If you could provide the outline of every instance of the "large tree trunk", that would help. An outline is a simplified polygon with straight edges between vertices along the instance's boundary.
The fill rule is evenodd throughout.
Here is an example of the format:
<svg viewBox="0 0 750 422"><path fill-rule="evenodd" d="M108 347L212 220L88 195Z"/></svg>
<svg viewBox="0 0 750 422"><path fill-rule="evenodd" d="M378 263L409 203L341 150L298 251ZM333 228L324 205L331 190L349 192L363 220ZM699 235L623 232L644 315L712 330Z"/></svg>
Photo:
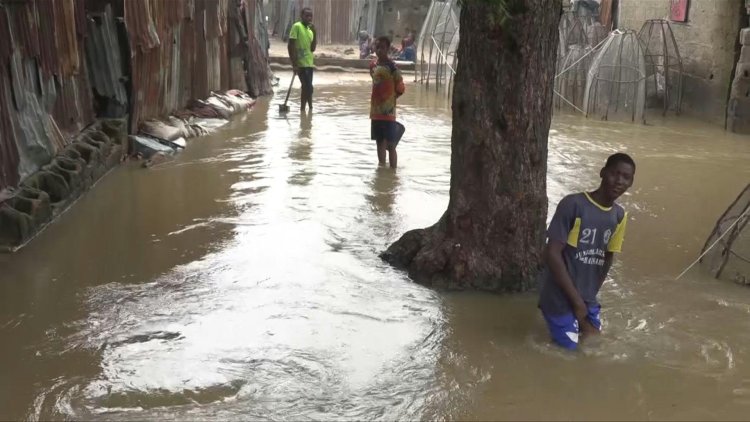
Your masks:
<svg viewBox="0 0 750 422"><path fill-rule="evenodd" d="M460 17L460 37L452 107L453 115L450 198L447 210L435 226L408 232L380 256L394 266L408 269L410 277L421 284L458 289L469 288L507 292L523 291L534 285L543 246L547 207L546 186L547 141L551 118L552 92L561 5L559 0L465 0Z"/></svg>

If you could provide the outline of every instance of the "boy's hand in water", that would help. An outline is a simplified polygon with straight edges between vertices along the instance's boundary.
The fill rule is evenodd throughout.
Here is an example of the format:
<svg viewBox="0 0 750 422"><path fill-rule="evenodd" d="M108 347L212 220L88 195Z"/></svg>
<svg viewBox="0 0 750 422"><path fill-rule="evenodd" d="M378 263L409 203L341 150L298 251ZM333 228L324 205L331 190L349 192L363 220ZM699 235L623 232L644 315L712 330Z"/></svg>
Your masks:
<svg viewBox="0 0 750 422"><path fill-rule="evenodd" d="M589 321L588 316L588 309L584 303L577 305L574 309L574 314L577 321L578 321L579 331L582 336L585 337L599 334L599 330Z"/></svg>
<svg viewBox="0 0 750 422"><path fill-rule="evenodd" d="M600 332L588 319L584 319L583 322L579 322L579 328L580 334L584 337L595 336L600 334Z"/></svg>

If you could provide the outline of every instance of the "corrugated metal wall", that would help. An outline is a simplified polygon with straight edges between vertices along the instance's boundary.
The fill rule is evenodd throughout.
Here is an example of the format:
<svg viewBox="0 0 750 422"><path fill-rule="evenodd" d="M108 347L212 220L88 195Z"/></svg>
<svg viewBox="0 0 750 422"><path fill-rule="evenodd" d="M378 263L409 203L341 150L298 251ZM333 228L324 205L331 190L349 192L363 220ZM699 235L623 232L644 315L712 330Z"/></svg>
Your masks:
<svg viewBox="0 0 750 422"><path fill-rule="evenodd" d="M275 32L282 34L285 41L292 24L300 19L300 14L303 7L308 7L312 8L314 16L313 22L317 31L318 43L323 44L353 44L356 39L356 34L359 20L362 15L364 3L360 0L275 0L274 8ZM364 16L363 20L368 19Z"/></svg>
<svg viewBox="0 0 750 422"><path fill-rule="evenodd" d="M129 0L125 2L125 22L131 47L132 87L134 100L131 119L131 131L135 130L140 122L149 118L160 117L185 106L191 99L208 97L210 92L229 89L229 58L227 52L227 10L230 0L171 0L167 2L160 0ZM189 71L189 75L182 74Z"/></svg>
<svg viewBox="0 0 750 422"><path fill-rule="evenodd" d="M261 80L270 79L266 58L252 55L250 70L257 85L266 85L265 89L251 89L246 82L239 86L233 84L246 80L242 61L245 57L235 51L249 48L230 36L229 15L240 17L236 10L255 12L256 4L247 0L126 0L125 5L125 20L131 47L131 64L133 71L133 95L135 99L131 121L131 130L135 130L140 122L148 118L159 117L186 106L191 99L208 97L212 91L220 91L232 88L246 90L256 95L270 93L270 84L263 84ZM254 18L247 27L234 24L232 30L243 31L243 36L250 48L260 48L254 33ZM241 57L240 61L230 61L230 53L235 57Z"/></svg>
<svg viewBox="0 0 750 422"><path fill-rule="evenodd" d="M99 114L131 112L131 132L145 119L165 116L186 106L191 100L209 97L210 92L236 88L258 95L271 93L270 68L255 35L255 18L234 26L235 40L230 37L229 14L239 22L252 1L253 10L258 7L255 0L24 0L9 2L0 0L0 202L4 189L12 187L47 163L77 133L95 120L94 96ZM119 27L113 15L124 16L125 28ZM102 102L114 102L118 107L103 106ZM123 82L126 78L130 81L129 93ZM119 30L124 30L127 36L120 36Z"/></svg>
<svg viewBox="0 0 750 422"><path fill-rule="evenodd" d="M3 3L0 7L0 155L0 191L9 186L13 186L48 162L66 144L70 134L78 132L94 120L91 95L82 44L86 31L83 0L28 0L23 2Z"/></svg>
<svg viewBox="0 0 750 422"><path fill-rule="evenodd" d="M124 69L115 17L110 4L105 4L102 11L90 14L93 18L88 20L87 25L88 36L85 44L86 52L86 61L89 72L89 78L98 101L98 113L106 117L120 117L126 113L129 105L127 92L124 83Z"/></svg>
<svg viewBox="0 0 750 422"><path fill-rule="evenodd" d="M261 0L242 0L242 6L239 11L245 11L243 23L242 16L234 16L238 9L230 8L230 21L235 24L229 25L237 28L234 30L230 29L230 34L237 38L230 37L230 51L238 51L244 61L255 65L248 68L246 77L247 85L246 91L251 95L260 95L264 93L269 93L273 90L270 76L271 72L268 62L268 47L270 46L268 38L268 31L265 21ZM231 71L235 69L236 65L231 67ZM235 74L230 74L234 80Z"/></svg>

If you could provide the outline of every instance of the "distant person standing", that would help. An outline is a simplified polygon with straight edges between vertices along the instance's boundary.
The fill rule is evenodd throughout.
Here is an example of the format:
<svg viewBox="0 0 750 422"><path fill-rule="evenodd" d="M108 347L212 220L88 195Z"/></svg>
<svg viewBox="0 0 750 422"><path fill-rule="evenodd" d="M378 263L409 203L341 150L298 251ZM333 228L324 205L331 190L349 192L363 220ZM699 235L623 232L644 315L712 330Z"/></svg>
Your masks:
<svg viewBox="0 0 750 422"><path fill-rule="evenodd" d="M379 164L384 165L387 151L390 167L395 169L397 165L397 158L396 147L404 131L404 127L396 121L396 101L405 91L405 87L401 73L394 62L388 56L391 42L388 37L382 36L376 39L375 48L377 59L372 61L370 65L370 72L372 79L371 109L370 113L371 123L371 139L376 141Z"/></svg>
<svg viewBox="0 0 750 422"><path fill-rule="evenodd" d="M312 23L313 13L311 8L305 6L301 13L301 21L296 22L292 27L290 31L288 45L288 51L294 72L299 78L302 86L301 93L301 110L304 111L307 103L311 112L312 110L313 80L314 60L313 53L316 49L317 43L316 30Z"/></svg>

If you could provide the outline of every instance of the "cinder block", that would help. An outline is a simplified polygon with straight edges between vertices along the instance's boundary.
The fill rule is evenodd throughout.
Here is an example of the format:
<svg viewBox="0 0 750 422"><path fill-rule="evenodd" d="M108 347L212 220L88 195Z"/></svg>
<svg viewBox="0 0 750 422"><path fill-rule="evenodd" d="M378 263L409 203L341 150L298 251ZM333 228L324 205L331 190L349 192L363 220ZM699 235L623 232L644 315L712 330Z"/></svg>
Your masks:
<svg viewBox="0 0 750 422"><path fill-rule="evenodd" d="M750 45L750 28L744 28L740 30L739 43L744 46Z"/></svg>
<svg viewBox="0 0 750 422"><path fill-rule="evenodd" d="M6 203L0 204L0 249L10 251L21 245L31 237L35 231L33 220L31 216L16 209Z"/></svg>
<svg viewBox="0 0 750 422"><path fill-rule="evenodd" d="M750 45L744 45L746 46L742 46L741 51L739 62L740 63L750 63Z"/></svg>
<svg viewBox="0 0 750 422"><path fill-rule="evenodd" d="M727 125L727 129L732 132L746 134L750 134L750 98L732 98L729 102L728 108Z"/></svg>
<svg viewBox="0 0 750 422"><path fill-rule="evenodd" d="M47 170L42 170L35 173L22 182L22 186L26 187L27 186L47 193L53 205L63 201L70 196L71 191L66 181L62 176Z"/></svg>
<svg viewBox="0 0 750 422"><path fill-rule="evenodd" d="M735 70L734 80L743 79L750 79L750 63L738 63Z"/></svg>
<svg viewBox="0 0 750 422"><path fill-rule="evenodd" d="M744 80L735 80L732 85L732 88L730 94L730 98L734 99L735 98L750 98L750 80L742 79Z"/></svg>

